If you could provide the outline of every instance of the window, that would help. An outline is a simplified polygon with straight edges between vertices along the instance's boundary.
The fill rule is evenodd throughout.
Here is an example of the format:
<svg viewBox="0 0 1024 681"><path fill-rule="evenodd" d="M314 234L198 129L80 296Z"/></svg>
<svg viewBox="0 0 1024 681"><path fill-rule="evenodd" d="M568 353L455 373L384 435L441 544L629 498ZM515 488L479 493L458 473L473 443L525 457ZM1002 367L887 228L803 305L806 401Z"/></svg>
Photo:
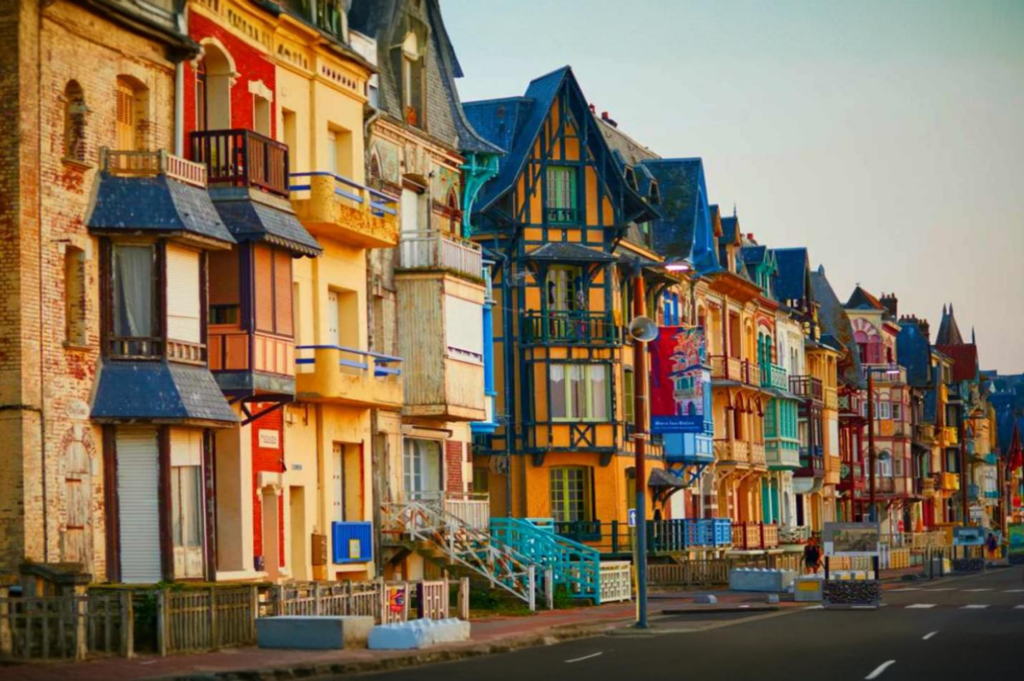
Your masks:
<svg viewBox="0 0 1024 681"><path fill-rule="evenodd" d="M85 104L84 93L80 85L75 81L70 81L65 88L64 97L64 159L84 163L86 155L85 126L85 120L88 109Z"/></svg>
<svg viewBox="0 0 1024 681"><path fill-rule="evenodd" d="M228 54L214 42L203 42L204 57L196 67L196 130L223 130L231 128L231 92L232 82L235 77L235 70Z"/></svg>
<svg viewBox="0 0 1024 681"><path fill-rule="evenodd" d="M876 459L876 475L883 477L892 477L893 473L893 461L891 453L887 450L882 450L878 455Z"/></svg>
<svg viewBox="0 0 1024 681"><path fill-rule="evenodd" d="M894 458L894 477L903 477L904 473L904 461L902 457Z"/></svg>
<svg viewBox="0 0 1024 681"><path fill-rule="evenodd" d="M472 492L478 494L489 493L489 471L487 468L477 467L473 467L473 473Z"/></svg>
<svg viewBox="0 0 1024 681"><path fill-rule="evenodd" d="M591 520L591 469L586 467L561 467L550 469L550 496L551 514L556 522L574 522Z"/></svg>
<svg viewBox="0 0 1024 681"><path fill-rule="evenodd" d="M203 577L203 550L204 528L202 472L202 430L174 428L170 433L171 536L175 557L175 576L181 578Z"/></svg>
<svg viewBox="0 0 1024 681"><path fill-rule="evenodd" d="M633 367L625 367L623 377L623 403L624 418L627 426L634 424L635 420L635 379Z"/></svg>
<svg viewBox="0 0 1024 681"><path fill-rule="evenodd" d="M576 172L575 167L557 166L548 166L546 170L546 199L545 203L547 222L559 224L576 222L577 217Z"/></svg>
<svg viewBox="0 0 1024 681"><path fill-rule="evenodd" d="M553 364L549 366L550 386L550 415L553 420L607 421L609 417L610 393L609 366L604 364Z"/></svg>
<svg viewBox="0 0 1024 681"><path fill-rule="evenodd" d="M447 345L447 353L452 358L470 362L482 364L484 348L482 316L482 308L478 303L470 301L451 295L446 295L444 299L446 323L445 330Z"/></svg>
<svg viewBox="0 0 1024 681"><path fill-rule="evenodd" d="M200 271L201 265L200 252L168 243L165 250L167 286L166 284L166 334L167 338L200 344L202 332L200 320L201 312Z"/></svg>
<svg viewBox="0 0 1024 681"><path fill-rule="evenodd" d="M69 246L65 250L64 262L65 306L65 341L68 345L81 346L86 344L86 306L85 259L84 250Z"/></svg>
<svg viewBox="0 0 1024 681"><path fill-rule="evenodd" d="M209 291L209 323L214 325L223 324L237 325L240 321L240 303L239 288L240 284L239 265L239 252L235 250L225 251L213 251L208 255Z"/></svg>
<svg viewBox="0 0 1024 681"><path fill-rule="evenodd" d="M403 464L404 489L408 499L419 499L439 497L443 488L441 476L441 445L439 441L422 439L406 438L404 443Z"/></svg>
<svg viewBox="0 0 1024 681"><path fill-rule="evenodd" d="M359 444L334 442L332 450L333 466L332 482L333 486L333 508L332 519L336 522L363 520L363 487L362 449Z"/></svg>
<svg viewBox="0 0 1024 681"><path fill-rule="evenodd" d="M195 131L205 131L207 127L208 112L207 107L207 85L206 60L200 60L195 69Z"/></svg>
<svg viewBox="0 0 1024 681"><path fill-rule="evenodd" d="M549 270L547 276L548 310L559 311L582 310L587 309L586 298L583 282L583 268L570 266L552 266Z"/></svg>
<svg viewBox="0 0 1024 681"><path fill-rule="evenodd" d="M292 301L293 282L292 277L292 257L287 251L264 244L256 244L253 249L255 270L255 297L254 301L256 329L289 337L293 336Z"/></svg>
<svg viewBox="0 0 1024 681"><path fill-rule="evenodd" d="M891 402L891 413L893 421L902 421L902 405L898 402Z"/></svg>
<svg viewBox="0 0 1024 681"><path fill-rule="evenodd" d="M271 103L267 98L257 95L253 95L253 127L256 132L269 137L271 133Z"/></svg>
<svg viewBox="0 0 1024 681"><path fill-rule="evenodd" d="M402 88L401 89L404 118L407 124L424 128L424 92L423 81L424 61L421 47L423 43L416 31L410 31L406 36L401 47L400 67Z"/></svg>
<svg viewBox="0 0 1024 681"><path fill-rule="evenodd" d="M876 419L891 419L890 403L885 401L878 401L876 405L877 409L877 413L875 415Z"/></svg>
<svg viewBox="0 0 1024 681"><path fill-rule="evenodd" d="M148 91L139 83L131 79L119 77L116 82L115 105L115 126L117 150L143 150L147 148L146 139L148 126L146 120L148 100Z"/></svg>
<svg viewBox="0 0 1024 681"><path fill-rule="evenodd" d="M113 335L122 355L147 355L156 354L151 341L159 334L156 316L156 252L153 246L117 245L113 246L111 267Z"/></svg>

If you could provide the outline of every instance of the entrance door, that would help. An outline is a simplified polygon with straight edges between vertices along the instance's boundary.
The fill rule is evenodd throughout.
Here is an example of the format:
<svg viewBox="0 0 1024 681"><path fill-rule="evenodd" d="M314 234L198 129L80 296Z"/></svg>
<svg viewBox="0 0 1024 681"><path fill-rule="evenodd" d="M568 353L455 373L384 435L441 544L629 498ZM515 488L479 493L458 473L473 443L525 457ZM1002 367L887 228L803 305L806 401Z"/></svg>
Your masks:
<svg viewBox="0 0 1024 681"><path fill-rule="evenodd" d="M291 486L289 490L290 530L290 562L293 578L297 580L306 580L310 578L307 572L307 562L305 552L307 537L305 525L305 503L304 486Z"/></svg>
<svg viewBox="0 0 1024 681"><path fill-rule="evenodd" d="M163 577L161 563L159 511L159 449L156 429L117 429L116 438L121 578L122 582L146 584L159 582Z"/></svg>
<svg viewBox="0 0 1024 681"><path fill-rule="evenodd" d="M345 519L345 498L344 451L342 443L336 442L333 445L333 452L332 485L333 490L332 509L332 519L336 522L343 522Z"/></svg>

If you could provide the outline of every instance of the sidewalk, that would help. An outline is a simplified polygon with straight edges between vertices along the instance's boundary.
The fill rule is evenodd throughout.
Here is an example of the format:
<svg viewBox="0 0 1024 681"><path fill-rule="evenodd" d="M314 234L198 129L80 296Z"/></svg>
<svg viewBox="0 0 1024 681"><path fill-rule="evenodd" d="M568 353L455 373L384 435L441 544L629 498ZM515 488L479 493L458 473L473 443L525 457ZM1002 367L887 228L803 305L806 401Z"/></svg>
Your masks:
<svg viewBox="0 0 1024 681"><path fill-rule="evenodd" d="M233 648L214 652L163 657L113 658L76 663L46 663L0 666L0 677L12 681L65 681L70 678L92 681L152 679L250 679L302 677L363 672L486 655L592 635L630 624L635 617L636 605L631 602L592 607L539 612L531 616L472 619L472 638L469 642L445 645L422 651L327 651L263 650L255 647ZM651 592L648 604L649 617L659 616L663 610L703 612L765 605L765 594L713 589L687 591L666 589ZM919 567L906 570L883 571L883 581L897 583L904 574L920 573ZM696 605L693 600L701 594L715 594L717 605ZM775 607L788 609L807 605L784 600Z"/></svg>

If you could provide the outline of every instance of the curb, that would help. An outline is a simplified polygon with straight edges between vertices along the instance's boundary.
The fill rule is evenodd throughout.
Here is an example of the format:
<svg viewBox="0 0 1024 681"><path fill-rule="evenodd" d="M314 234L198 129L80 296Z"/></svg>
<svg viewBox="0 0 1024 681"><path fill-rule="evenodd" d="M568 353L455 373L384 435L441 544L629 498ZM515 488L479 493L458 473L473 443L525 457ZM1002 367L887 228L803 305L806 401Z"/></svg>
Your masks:
<svg viewBox="0 0 1024 681"><path fill-rule="evenodd" d="M316 663L215 672L201 672L158 677L158 681L265 681L281 679L315 678L319 677L395 670L432 663L456 661L509 652L525 648L551 645L564 641L595 636L615 627L618 623L603 623L599 625L564 625L552 627L546 634L537 633L515 636L493 642L476 644L459 649L413 651L406 655L378 659L336 663Z"/></svg>
<svg viewBox="0 0 1024 681"><path fill-rule="evenodd" d="M780 606L774 605L751 604L750 606L744 607L737 605L713 606L704 607L700 606L696 606L687 608L674 608L661 610L661 615L678 615L730 613L771 612L780 610Z"/></svg>

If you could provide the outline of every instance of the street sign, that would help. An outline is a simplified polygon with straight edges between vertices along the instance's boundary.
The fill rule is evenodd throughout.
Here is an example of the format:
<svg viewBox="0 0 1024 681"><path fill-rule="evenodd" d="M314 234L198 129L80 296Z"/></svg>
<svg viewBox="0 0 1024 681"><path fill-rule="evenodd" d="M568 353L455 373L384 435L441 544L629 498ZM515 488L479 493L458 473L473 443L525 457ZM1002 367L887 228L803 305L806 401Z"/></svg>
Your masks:
<svg viewBox="0 0 1024 681"><path fill-rule="evenodd" d="M636 527L636 509L631 507L628 511L628 527Z"/></svg>
<svg viewBox="0 0 1024 681"><path fill-rule="evenodd" d="M953 542L954 546L984 546L986 537L986 529L978 527L953 527Z"/></svg>

